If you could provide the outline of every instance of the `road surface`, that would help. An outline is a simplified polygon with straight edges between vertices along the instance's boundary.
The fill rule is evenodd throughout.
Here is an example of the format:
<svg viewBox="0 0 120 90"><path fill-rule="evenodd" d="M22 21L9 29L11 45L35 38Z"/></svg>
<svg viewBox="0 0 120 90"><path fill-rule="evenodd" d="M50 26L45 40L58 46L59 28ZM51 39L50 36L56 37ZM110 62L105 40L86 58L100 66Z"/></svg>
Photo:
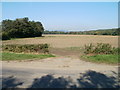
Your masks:
<svg viewBox="0 0 120 90"><path fill-rule="evenodd" d="M42 77L45 76L45 78L51 77L52 79L51 79L52 81L56 81L57 80L58 85L51 85L51 81L48 83L48 87L55 87L53 86L60 87L80 87L84 88L89 87L118 87L118 67L117 65L113 65L99 64L83 61L81 60L68 57L53 57L55 58L50 58L39 60L21 61L12 61L8 62L6 61L2 61L2 67L3 87L20 87L24 88L33 87L43 87L47 84L46 83ZM34 81L36 80L35 78L42 80L42 86L40 83L36 85ZM65 78L67 81L69 77L70 81L69 79L69 85L63 84L63 80L65 83ZM86 82L86 76L89 81ZM58 77L62 77L62 80L60 78ZM97 79L99 80L97 81L96 81ZM97 82L99 81L100 79L100 82ZM46 76L49 75L51 76ZM52 78L53 76L54 78ZM62 85L61 83L62 82ZM99 84L96 84L97 83Z"/></svg>

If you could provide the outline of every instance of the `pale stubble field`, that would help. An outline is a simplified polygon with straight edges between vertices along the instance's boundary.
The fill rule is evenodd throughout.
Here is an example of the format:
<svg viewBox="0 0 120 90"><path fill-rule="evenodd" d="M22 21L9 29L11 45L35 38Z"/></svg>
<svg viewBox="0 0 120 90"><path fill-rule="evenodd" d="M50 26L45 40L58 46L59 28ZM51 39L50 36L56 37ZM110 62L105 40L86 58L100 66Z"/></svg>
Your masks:
<svg viewBox="0 0 120 90"><path fill-rule="evenodd" d="M108 43L115 47L118 47L118 36L110 36L94 35L61 35L55 34L57 35L52 35L48 34L50 35L43 35L43 37L29 38L15 39L11 40L3 41L3 44L38 44L45 43L50 44L50 47L57 48L61 48L76 47L84 47L85 44L93 43L97 44L95 43Z"/></svg>

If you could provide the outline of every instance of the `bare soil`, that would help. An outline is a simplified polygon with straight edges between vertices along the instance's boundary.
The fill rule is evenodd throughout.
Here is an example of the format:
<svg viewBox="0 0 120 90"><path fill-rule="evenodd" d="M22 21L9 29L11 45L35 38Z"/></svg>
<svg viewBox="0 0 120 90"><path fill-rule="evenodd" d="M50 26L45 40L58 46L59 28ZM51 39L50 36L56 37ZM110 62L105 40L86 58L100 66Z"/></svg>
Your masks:
<svg viewBox="0 0 120 90"><path fill-rule="evenodd" d="M86 44L93 43L97 44L95 43L108 43L115 47L118 47L118 36L102 36L98 35L100 36L96 35L43 35L44 37L29 38L19 39L9 40L1 42L4 44L37 44L46 43L50 44L51 47L56 48L61 48L76 47L82 47Z"/></svg>
<svg viewBox="0 0 120 90"><path fill-rule="evenodd" d="M118 47L118 36L111 36L95 35L63 35L55 34L57 35L53 34L55 35L51 34L53 35L47 34L49 35L43 35L43 37L27 38L14 39L12 40L3 41L2 44L37 44L46 43L50 45L50 51L51 53L56 55L59 56L65 56L78 57L76 58L81 57L79 56L83 54L83 50L75 49L70 49L73 48L83 48L85 44L95 43L93 44L100 43L108 43L112 45L114 47Z"/></svg>

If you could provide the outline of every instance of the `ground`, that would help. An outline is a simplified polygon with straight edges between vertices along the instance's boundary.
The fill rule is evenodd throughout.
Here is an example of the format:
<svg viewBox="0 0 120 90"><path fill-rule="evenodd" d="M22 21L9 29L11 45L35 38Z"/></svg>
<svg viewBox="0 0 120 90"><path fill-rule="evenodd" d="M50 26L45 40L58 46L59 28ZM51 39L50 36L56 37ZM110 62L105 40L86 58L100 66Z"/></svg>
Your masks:
<svg viewBox="0 0 120 90"><path fill-rule="evenodd" d="M3 40L3 44L35 44L46 43L50 44L51 47L57 48L61 48L76 47L82 47L86 44L93 43L102 43L100 42L104 43L108 43L112 45L113 46L118 47L118 36L107 36L91 35L43 35L43 37L30 38L22 39L16 39L4 41Z"/></svg>
<svg viewBox="0 0 120 90"><path fill-rule="evenodd" d="M106 87L108 88L111 87L113 88L118 87L118 81L117 83L118 77L118 66L116 65L99 64L90 62L87 62L81 59L80 60L80 55L83 53L82 48L85 44L92 43L101 43L99 42L105 43L109 43L113 46L118 47L117 40L118 36L107 36L79 35L45 35L45 37L30 38L22 39L17 39L13 40L3 41L3 44L31 44L46 43L50 44L50 51L51 53L56 55L56 57L49 58L45 59L26 61L11 61L9 62L5 61L1 61L2 65L3 85L5 87L51 87L60 87L67 88L65 87L78 88L82 88L93 87L91 88L97 87Z"/></svg>
<svg viewBox="0 0 120 90"><path fill-rule="evenodd" d="M106 80L108 76L108 81L104 82L104 80L97 84L104 83L102 84L110 83L108 84L112 86L110 87L117 87L117 86L113 84L117 84L118 66L109 65L103 64L97 64L89 62L86 62L82 60L70 58L71 57L56 57L54 58L50 58L34 61L22 61L20 62L16 61L8 62L6 61L2 62L3 67L2 70L3 71L2 73L4 78L10 78L8 77L13 76L13 78L17 79L16 82L22 82L22 85L17 85L17 87L23 87L27 88L30 87L33 82L34 79L37 78L42 78L42 76L51 75L52 75L57 78L59 77L63 77L66 78L70 77L72 81L72 85L73 84L77 85L79 83L76 80L82 77L80 76L85 74L79 74L82 73L87 73L87 72L91 73L95 72L96 74L95 78L99 77L100 79L101 74L105 76L105 78ZM110 77L116 78L115 79L113 83L109 82L109 79L112 80ZM91 87L91 84L87 86L83 86L86 87L84 88ZM109 87L107 86L101 85L100 87ZM46 84L46 82L41 82L44 84ZM39 87L44 87L42 86L36 86ZM6 84L7 84L7 82L3 83ZM97 87L95 84L94 87ZM10 87L9 85L6 87ZM95 82L94 80L93 82ZM47 80L47 77L46 78Z"/></svg>

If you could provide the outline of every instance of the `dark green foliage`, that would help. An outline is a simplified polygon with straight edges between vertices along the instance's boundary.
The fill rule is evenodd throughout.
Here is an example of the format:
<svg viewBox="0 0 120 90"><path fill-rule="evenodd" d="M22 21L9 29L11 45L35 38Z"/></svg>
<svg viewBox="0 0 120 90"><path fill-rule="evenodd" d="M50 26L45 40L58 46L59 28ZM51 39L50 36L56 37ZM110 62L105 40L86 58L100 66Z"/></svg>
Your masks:
<svg viewBox="0 0 120 90"><path fill-rule="evenodd" d="M7 33L3 33L3 35L1 32L0 39L5 40L10 40L10 38L8 34Z"/></svg>
<svg viewBox="0 0 120 90"><path fill-rule="evenodd" d="M102 43L97 43L97 45L93 45L92 43L88 45L85 45L85 52L83 53L88 54L118 54L118 51L119 49L111 46L110 44Z"/></svg>
<svg viewBox="0 0 120 90"><path fill-rule="evenodd" d="M21 45L13 44L11 45L3 45L2 48L3 51L15 52L20 53L24 52L25 53L49 53L49 45L47 44L39 44L35 45L31 44Z"/></svg>
<svg viewBox="0 0 120 90"><path fill-rule="evenodd" d="M41 22L28 21L30 20L27 18L20 18L22 19L10 20L3 20L2 23L2 30L3 36L5 32L10 38L22 38L31 37L35 37L42 36L42 34L44 30L43 26L42 26ZM3 37L4 39L4 36Z"/></svg>

